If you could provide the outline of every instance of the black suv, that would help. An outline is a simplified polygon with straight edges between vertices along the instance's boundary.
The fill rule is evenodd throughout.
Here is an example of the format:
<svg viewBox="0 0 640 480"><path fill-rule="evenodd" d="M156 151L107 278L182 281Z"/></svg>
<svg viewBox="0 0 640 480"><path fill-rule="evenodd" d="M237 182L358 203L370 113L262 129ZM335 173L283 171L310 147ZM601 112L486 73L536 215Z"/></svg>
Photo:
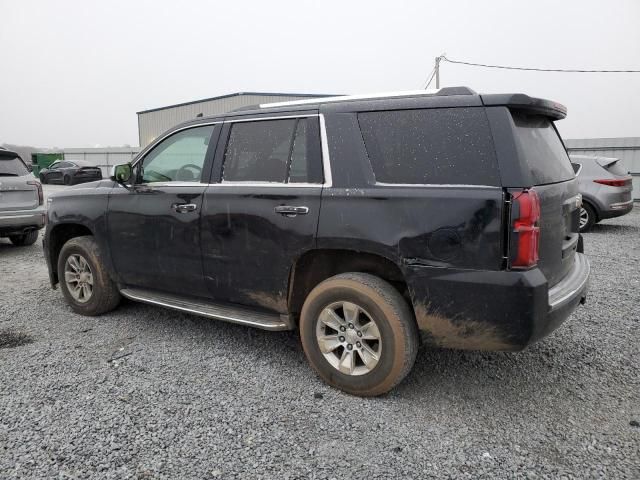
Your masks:
<svg viewBox="0 0 640 480"><path fill-rule="evenodd" d="M60 282L64 297L78 314L97 315L114 309L123 297L208 317L271 330L299 329L306 358L327 383L357 395L378 395L395 387L412 368L420 342L443 347L494 350L519 350L552 331L585 299L589 270L578 231L581 198L567 153L553 122L566 116L563 105L519 94L479 95L463 86L435 91L339 97L269 104L214 117L197 119L173 128L142 151L132 164L115 166L111 179L71 188L52 196L44 245L52 286Z"/></svg>

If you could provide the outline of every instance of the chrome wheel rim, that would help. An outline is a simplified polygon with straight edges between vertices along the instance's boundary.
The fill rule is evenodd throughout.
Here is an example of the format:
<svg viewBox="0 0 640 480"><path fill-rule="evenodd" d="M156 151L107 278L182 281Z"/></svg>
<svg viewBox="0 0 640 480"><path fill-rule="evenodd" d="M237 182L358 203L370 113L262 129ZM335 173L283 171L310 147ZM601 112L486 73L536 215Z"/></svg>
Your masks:
<svg viewBox="0 0 640 480"><path fill-rule="evenodd" d="M378 363L381 356L382 348L381 334L375 321L364 309L354 303L348 302L337 302L329 305L322 310L316 323L316 338L321 352L330 365L343 374L354 376L364 375L372 371Z"/></svg>
<svg viewBox="0 0 640 480"><path fill-rule="evenodd" d="M579 225L580 229L583 229L587 224L589 220L589 215L587 211L584 207L581 207L580 214L580 220Z"/></svg>
<svg viewBox="0 0 640 480"><path fill-rule="evenodd" d="M82 255L76 254L72 254L66 259L65 266L64 276L68 291L75 300L80 303L85 303L89 301L92 295L94 283L91 269L87 261Z"/></svg>

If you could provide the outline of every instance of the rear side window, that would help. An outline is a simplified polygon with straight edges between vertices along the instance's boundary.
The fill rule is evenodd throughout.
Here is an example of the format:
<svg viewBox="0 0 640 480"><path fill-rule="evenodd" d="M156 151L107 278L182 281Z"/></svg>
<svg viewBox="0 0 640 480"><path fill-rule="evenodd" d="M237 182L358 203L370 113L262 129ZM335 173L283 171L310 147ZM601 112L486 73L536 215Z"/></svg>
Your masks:
<svg viewBox="0 0 640 480"><path fill-rule="evenodd" d="M0 176L23 176L28 174L29 172L24 163L20 159L16 157L12 158L0 157Z"/></svg>
<svg viewBox="0 0 640 480"><path fill-rule="evenodd" d="M307 118L240 122L232 124L225 153L222 178L226 181L243 181L289 183L322 183L322 177L319 134L315 116Z"/></svg>
<svg viewBox="0 0 640 480"><path fill-rule="evenodd" d="M574 170L563 144L553 124L547 117L540 115L532 115L519 112L513 112L513 117L516 128L516 135L520 150L520 154L526 163L531 173L535 185L539 185L566 181L574 178Z"/></svg>
<svg viewBox="0 0 640 480"><path fill-rule="evenodd" d="M488 121L482 108L445 108L431 109L366 112L358 114L359 123L377 183L403 184L446 184L499 185L499 175Z"/></svg>

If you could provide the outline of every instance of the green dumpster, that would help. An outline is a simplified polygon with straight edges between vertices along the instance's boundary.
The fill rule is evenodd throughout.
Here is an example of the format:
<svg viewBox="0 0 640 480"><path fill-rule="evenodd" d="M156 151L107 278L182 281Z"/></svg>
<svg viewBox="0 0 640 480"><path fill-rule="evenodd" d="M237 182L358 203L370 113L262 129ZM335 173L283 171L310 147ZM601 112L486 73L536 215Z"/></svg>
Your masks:
<svg viewBox="0 0 640 480"><path fill-rule="evenodd" d="M31 159L33 167L33 173L35 177L38 177L41 170L48 167L55 161L64 159L64 153L34 153L31 155Z"/></svg>

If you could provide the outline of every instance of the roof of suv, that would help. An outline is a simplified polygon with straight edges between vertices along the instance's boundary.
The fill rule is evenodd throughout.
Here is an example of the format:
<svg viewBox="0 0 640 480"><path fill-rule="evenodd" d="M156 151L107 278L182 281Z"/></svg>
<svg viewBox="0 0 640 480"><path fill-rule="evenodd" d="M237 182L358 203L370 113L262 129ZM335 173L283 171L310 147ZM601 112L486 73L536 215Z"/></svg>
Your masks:
<svg viewBox="0 0 640 480"><path fill-rule="evenodd" d="M420 103L420 108L443 107L504 106L514 109L523 110L531 113L544 115L556 120L566 118L567 109L564 105L548 100L532 97L522 93L492 94L479 94L470 88L461 86L428 90L404 91L351 95L305 99L290 101L269 103L245 107L224 114L195 118L176 126L172 130L212 121L220 121L226 118L316 110L325 107L332 106L337 109L346 108L365 109L382 104L386 107L400 109L407 108L407 102L415 101Z"/></svg>
<svg viewBox="0 0 640 480"><path fill-rule="evenodd" d="M305 99L261 104L256 106L243 107L227 114L218 116L240 115L276 112L319 108L321 106L331 104L341 104L357 102L387 102L396 100L417 99L433 99L435 104L437 99L441 100L445 97L456 97L456 106L463 106L465 96L468 101L469 106L478 105L478 99L484 106L506 106L517 109L524 109L551 117L556 120L565 118L567 111L565 106L553 101L532 97L522 93L502 94L479 94L467 87L460 86L458 87L446 87L441 89L404 91L350 95Z"/></svg>

